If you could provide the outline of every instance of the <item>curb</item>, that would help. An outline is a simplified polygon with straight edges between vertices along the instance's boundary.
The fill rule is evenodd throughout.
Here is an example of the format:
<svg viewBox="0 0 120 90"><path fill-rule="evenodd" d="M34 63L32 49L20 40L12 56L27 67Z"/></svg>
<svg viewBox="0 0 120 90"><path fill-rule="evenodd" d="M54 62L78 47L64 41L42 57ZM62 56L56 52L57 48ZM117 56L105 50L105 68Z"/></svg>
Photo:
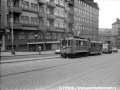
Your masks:
<svg viewBox="0 0 120 90"><path fill-rule="evenodd" d="M48 54L26 54L22 55L12 55L8 56L10 55L0 56L3 57L12 57L19 56L23 56L36 55L50 55ZM50 53L53 54L55 53Z"/></svg>
<svg viewBox="0 0 120 90"><path fill-rule="evenodd" d="M45 54L44 51L43 54L42 53L40 54L39 53L39 52L35 54L30 53L32 54L17 54L13 55L11 54L5 55L1 55L1 57L11 57L20 56L24 56L33 55L44 55L55 54L54 52L50 53L52 52L48 53ZM49 52L49 51L48 50L48 52Z"/></svg>

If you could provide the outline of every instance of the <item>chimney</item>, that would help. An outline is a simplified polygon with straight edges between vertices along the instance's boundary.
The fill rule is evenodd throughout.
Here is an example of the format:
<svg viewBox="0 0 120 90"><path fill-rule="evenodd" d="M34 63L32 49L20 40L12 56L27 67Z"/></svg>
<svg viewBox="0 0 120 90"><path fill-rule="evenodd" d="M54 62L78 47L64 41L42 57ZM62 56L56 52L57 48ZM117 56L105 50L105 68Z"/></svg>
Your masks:
<svg viewBox="0 0 120 90"><path fill-rule="evenodd" d="M116 22L119 22L120 20L119 18L116 18Z"/></svg>

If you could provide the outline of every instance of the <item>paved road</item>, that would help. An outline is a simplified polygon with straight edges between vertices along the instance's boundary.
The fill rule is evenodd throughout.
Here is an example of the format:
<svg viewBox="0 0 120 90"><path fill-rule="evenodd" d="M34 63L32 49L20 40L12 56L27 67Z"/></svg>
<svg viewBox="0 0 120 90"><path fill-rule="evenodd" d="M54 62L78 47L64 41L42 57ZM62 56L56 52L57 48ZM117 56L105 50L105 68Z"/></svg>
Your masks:
<svg viewBox="0 0 120 90"><path fill-rule="evenodd" d="M59 86L100 86L111 86L119 88L120 84L120 54L119 56L120 53L114 53L112 54L106 54L95 56L84 57L71 59L65 59L61 58L55 59L50 59L47 61L42 62L40 61L35 61L28 63L15 63L11 65L10 64L6 64L2 66L2 72L4 72L4 74L8 74L8 71L6 72L4 71L8 70L9 70L9 73L13 73L24 70L30 70L35 69L31 72L27 72L6 76L1 77L1 81L2 81L1 85L1 89L4 90L8 90L12 89L17 90L15 89L24 90L22 89L27 90L40 90L45 89L43 90L54 89L58 90ZM67 89L66 89L64 90L69 90Z"/></svg>

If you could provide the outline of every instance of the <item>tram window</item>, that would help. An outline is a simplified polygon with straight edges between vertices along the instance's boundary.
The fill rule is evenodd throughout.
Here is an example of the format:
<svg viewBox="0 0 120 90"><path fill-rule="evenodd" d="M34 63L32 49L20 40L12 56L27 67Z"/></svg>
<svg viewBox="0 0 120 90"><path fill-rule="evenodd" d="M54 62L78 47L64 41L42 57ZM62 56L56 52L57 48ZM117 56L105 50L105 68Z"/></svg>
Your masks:
<svg viewBox="0 0 120 90"><path fill-rule="evenodd" d="M86 42L84 41L83 40L83 45L86 46Z"/></svg>
<svg viewBox="0 0 120 90"><path fill-rule="evenodd" d="M62 40L62 46L66 46L67 44L67 40Z"/></svg>
<svg viewBox="0 0 120 90"><path fill-rule="evenodd" d="M62 41L60 39L60 44L62 47Z"/></svg>
<svg viewBox="0 0 120 90"><path fill-rule="evenodd" d="M78 40L76 40L76 46L78 46Z"/></svg>
<svg viewBox="0 0 120 90"><path fill-rule="evenodd" d="M81 41L81 45L83 45L83 41Z"/></svg>
<svg viewBox="0 0 120 90"><path fill-rule="evenodd" d="M68 40L68 46L71 46L71 40Z"/></svg>
<svg viewBox="0 0 120 90"><path fill-rule="evenodd" d="M80 41L78 40L76 40L76 46L80 46Z"/></svg>
<svg viewBox="0 0 120 90"><path fill-rule="evenodd" d="M81 41L77 42L79 43L79 46L81 46Z"/></svg>

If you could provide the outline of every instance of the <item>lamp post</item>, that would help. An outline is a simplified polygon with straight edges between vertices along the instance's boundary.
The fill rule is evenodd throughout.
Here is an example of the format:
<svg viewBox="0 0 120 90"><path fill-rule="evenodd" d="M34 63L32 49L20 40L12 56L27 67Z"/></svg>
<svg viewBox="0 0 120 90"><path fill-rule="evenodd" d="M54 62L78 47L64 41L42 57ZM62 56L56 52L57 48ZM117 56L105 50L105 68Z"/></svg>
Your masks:
<svg viewBox="0 0 120 90"><path fill-rule="evenodd" d="M11 54L15 54L13 43L14 42L14 38L13 34L14 36L13 29L13 0L11 0L11 34L12 40L11 41L12 43Z"/></svg>
<svg viewBox="0 0 120 90"><path fill-rule="evenodd" d="M46 22L47 22L48 14L47 16L48 12L47 14L48 5L49 1L47 0L46 1L46 7L45 8L46 12L45 10L46 14L46 21L45 19L46 23L45 21L46 26L46 30L42 33L44 33L44 41L43 46L44 52L46 49L46 33L48 28Z"/></svg>
<svg viewBox="0 0 120 90"><path fill-rule="evenodd" d="M38 51L38 47L37 40L38 35L34 35L35 37L36 47L36 51Z"/></svg>

